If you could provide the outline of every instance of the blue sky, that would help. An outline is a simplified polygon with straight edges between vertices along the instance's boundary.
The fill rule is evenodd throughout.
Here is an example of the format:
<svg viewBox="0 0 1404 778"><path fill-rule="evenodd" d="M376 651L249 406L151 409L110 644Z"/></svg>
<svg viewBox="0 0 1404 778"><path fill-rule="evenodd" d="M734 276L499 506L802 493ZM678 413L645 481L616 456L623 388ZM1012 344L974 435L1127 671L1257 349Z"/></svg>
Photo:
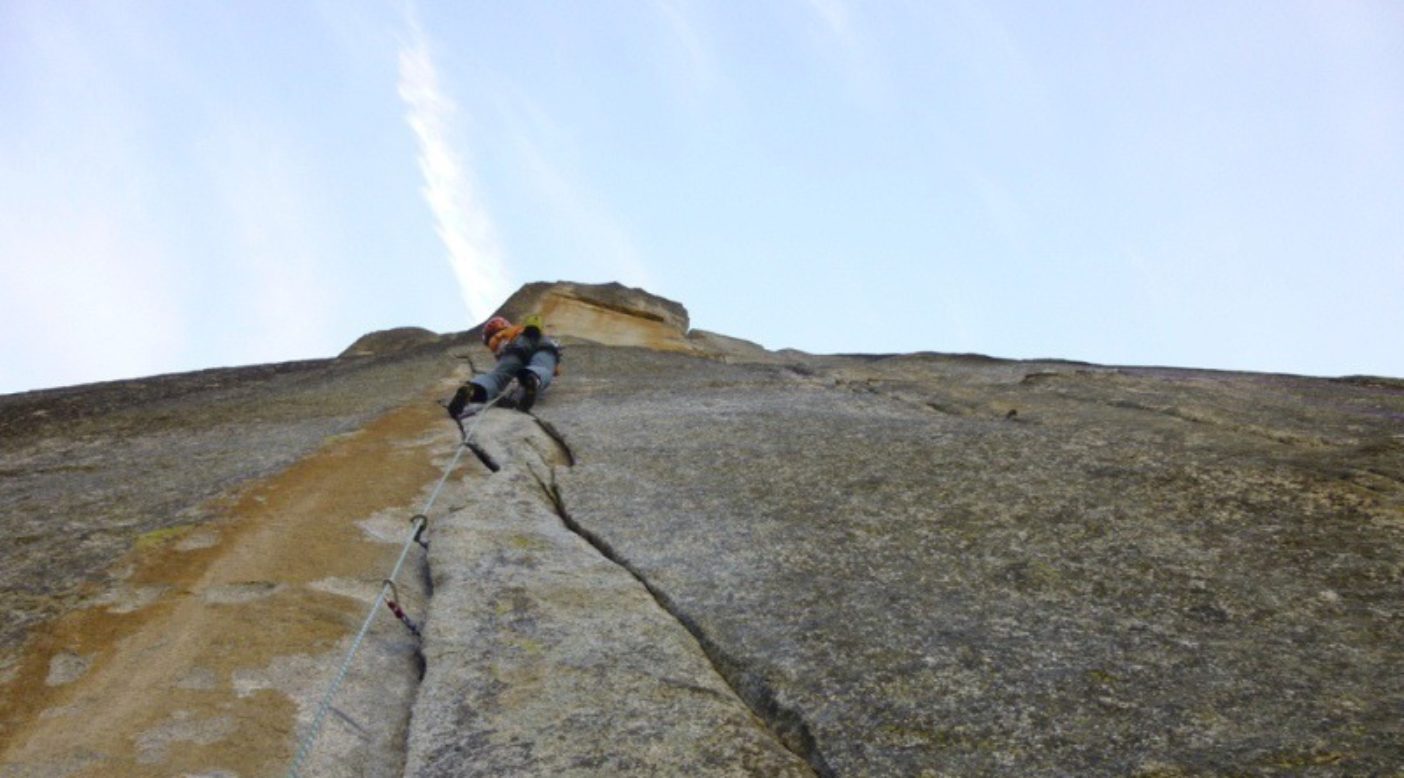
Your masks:
<svg viewBox="0 0 1404 778"><path fill-rule="evenodd" d="M1392 2L930 2L803 0L534 3L394 2L63 2L0 1L0 393L205 367L333 355L367 331L411 324L446 332L470 328L520 284L533 280L622 281L685 302L696 326L767 344L819 352L938 351L1321 374L1404 374L1404 4Z"/></svg>

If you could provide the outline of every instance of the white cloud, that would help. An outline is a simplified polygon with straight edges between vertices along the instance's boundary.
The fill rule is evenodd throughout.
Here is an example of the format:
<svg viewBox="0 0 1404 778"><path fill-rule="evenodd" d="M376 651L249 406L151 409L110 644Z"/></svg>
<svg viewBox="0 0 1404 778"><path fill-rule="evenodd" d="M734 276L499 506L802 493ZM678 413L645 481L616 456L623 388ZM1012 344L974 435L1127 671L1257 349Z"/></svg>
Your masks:
<svg viewBox="0 0 1404 778"><path fill-rule="evenodd" d="M407 109L406 119L414 133L419 147L418 163L424 179L423 194L435 218L437 232L448 252L451 265L470 316L477 320L486 319L514 288L506 271L491 219L478 197L452 142L455 105L443 92L427 41L417 22L410 21L410 42L400 48L398 92Z"/></svg>

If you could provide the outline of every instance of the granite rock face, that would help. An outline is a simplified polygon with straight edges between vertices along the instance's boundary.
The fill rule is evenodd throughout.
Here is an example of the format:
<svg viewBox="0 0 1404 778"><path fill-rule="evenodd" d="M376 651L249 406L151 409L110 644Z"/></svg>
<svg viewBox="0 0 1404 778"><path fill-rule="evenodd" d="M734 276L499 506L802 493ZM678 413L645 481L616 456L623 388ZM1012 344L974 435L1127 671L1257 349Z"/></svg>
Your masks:
<svg viewBox="0 0 1404 778"><path fill-rule="evenodd" d="M0 584L7 617L0 642L0 776L268 775L285 773L295 748L389 566L421 490L433 476L432 451L452 448L457 437L431 403L457 362L439 348L353 362L323 361L202 372L1 397L0 518L8 541L0 546ZM386 775L401 771L407 719L422 668L416 642L393 620L383 619L369 631L317 750L306 761L304 776ZM419 560L413 560L399 590L421 603ZM433 429L445 439L420 438Z"/></svg>
<svg viewBox="0 0 1404 778"><path fill-rule="evenodd" d="M683 306L616 285L531 284L512 297L502 315L545 314L548 332L566 342L565 371L529 415L494 408L481 415L470 452L432 402L490 359L474 335L370 337L361 357L204 373L0 398L0 519L11 538L0 564L13 662L0 665L0 696L21 687L45 698L0 732L0 775L263 774L286 762L395 548L405 518L459 454L430 517L429 550L412 563L404 593L415 618L427 617L418 655L388 617L372 631L365 666L353 671L308 774L501 775L1395 775L1404 765L1404 382L1387 378L1332 379L931 354L818 357L690 330ZM116 706L143 727L84 742L69 726L97 706ZM262 618L305 644L215 640L195 664L192 633L233 634ZM146 656L173 657L150 702L113 680ZM148 574L152 559L184 558L181 576ZM231 513L214 498L236 488L245 496ZM253 741L273 743L254 760L242 752Z"/></svg>
<svg viewBox="0 0 1404 778"><path fill-rule="evenodd" d="M578 347L571 368L592 381L565 382L538 412L566 435L579 461L560 481L565 511L668 599L678 618L692 625L734 687L822 774L1262 774L1311 766L1329 774L1383 774L1404 766L1399 714L1404 705L1404 477L1404 393L1393 386L1275 376L929 356L795 358L786 365L720 365L665 353Z"/></svg>
<svg viewBox="0 0 1404 778"><path fill-rule="evenodd" d="M311 451L329 435L349 431L450 371L441 349L419 349L369 361L321 360L214 370L0 396L0 510L7 542L0 558L0 600L5 607L0 629L0 656L17 648L30 626L77 604L81 585L106 582L109 568L143 536L202 524L209 519L207 502L246 481L276 472Z"/></svg>
<svg viewBox="0 0 1404 778"><path fill-rule="evenodd" d="M589 774L604 775L813 775L806 763L785 748L729 689L690 634L656 602L646 586L572 530L557 501L555 474L571 462L570 453L528 415L493 409L478 430L483 467L476 468L445 497L462 508L433 525L429 558L435 592L424 642L426 672L414 711L406 774L426 777Z"/></svg>

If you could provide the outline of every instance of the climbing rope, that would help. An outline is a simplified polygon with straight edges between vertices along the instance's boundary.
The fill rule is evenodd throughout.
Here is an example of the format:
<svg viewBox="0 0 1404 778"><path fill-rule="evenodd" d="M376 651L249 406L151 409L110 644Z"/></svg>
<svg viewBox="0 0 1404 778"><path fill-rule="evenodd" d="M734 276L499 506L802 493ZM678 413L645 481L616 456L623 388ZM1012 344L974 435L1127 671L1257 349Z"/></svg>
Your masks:
<svg viewBox="0 0 1404 778"><path fill-rule="evenodd" d="M459 427L462 437L454 456L431 493L423 509L411 518L411 531L389 576L383 580L379 592L337 673L322 700L309 730L302 740L288 774L289 778L296 778L319 735L334 698L350 667L354 657L367 633L382 603L386 603L394 614L418 637L418 628L403 612L399 605L394 583L412 546L417 543L428 549L421 537L428 523L428 514L452 472L457 466L473 435L488 409L497 403L506 393L502 392L476 412L477 419L465 430L460 418L454 418ZM393 597L387 600L387 593L394 593Z"/></svg>

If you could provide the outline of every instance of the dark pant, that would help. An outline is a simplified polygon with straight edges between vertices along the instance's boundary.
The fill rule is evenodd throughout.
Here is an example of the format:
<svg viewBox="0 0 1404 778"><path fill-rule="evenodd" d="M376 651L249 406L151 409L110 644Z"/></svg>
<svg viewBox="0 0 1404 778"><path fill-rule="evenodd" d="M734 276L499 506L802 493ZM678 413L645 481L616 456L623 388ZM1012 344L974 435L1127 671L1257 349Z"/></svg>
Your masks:
<svg viewBox="0 0 1404 778"><path fill-rule="evenodd" d="M493 371L473 378L470 382L483 388L488 398L492 399L505 389L524 367L529 370L539 379L539 390L544 391L551 383L558 360L558 354L553 346L532 343L523 336L518 338L502 352Z"/></svg>

